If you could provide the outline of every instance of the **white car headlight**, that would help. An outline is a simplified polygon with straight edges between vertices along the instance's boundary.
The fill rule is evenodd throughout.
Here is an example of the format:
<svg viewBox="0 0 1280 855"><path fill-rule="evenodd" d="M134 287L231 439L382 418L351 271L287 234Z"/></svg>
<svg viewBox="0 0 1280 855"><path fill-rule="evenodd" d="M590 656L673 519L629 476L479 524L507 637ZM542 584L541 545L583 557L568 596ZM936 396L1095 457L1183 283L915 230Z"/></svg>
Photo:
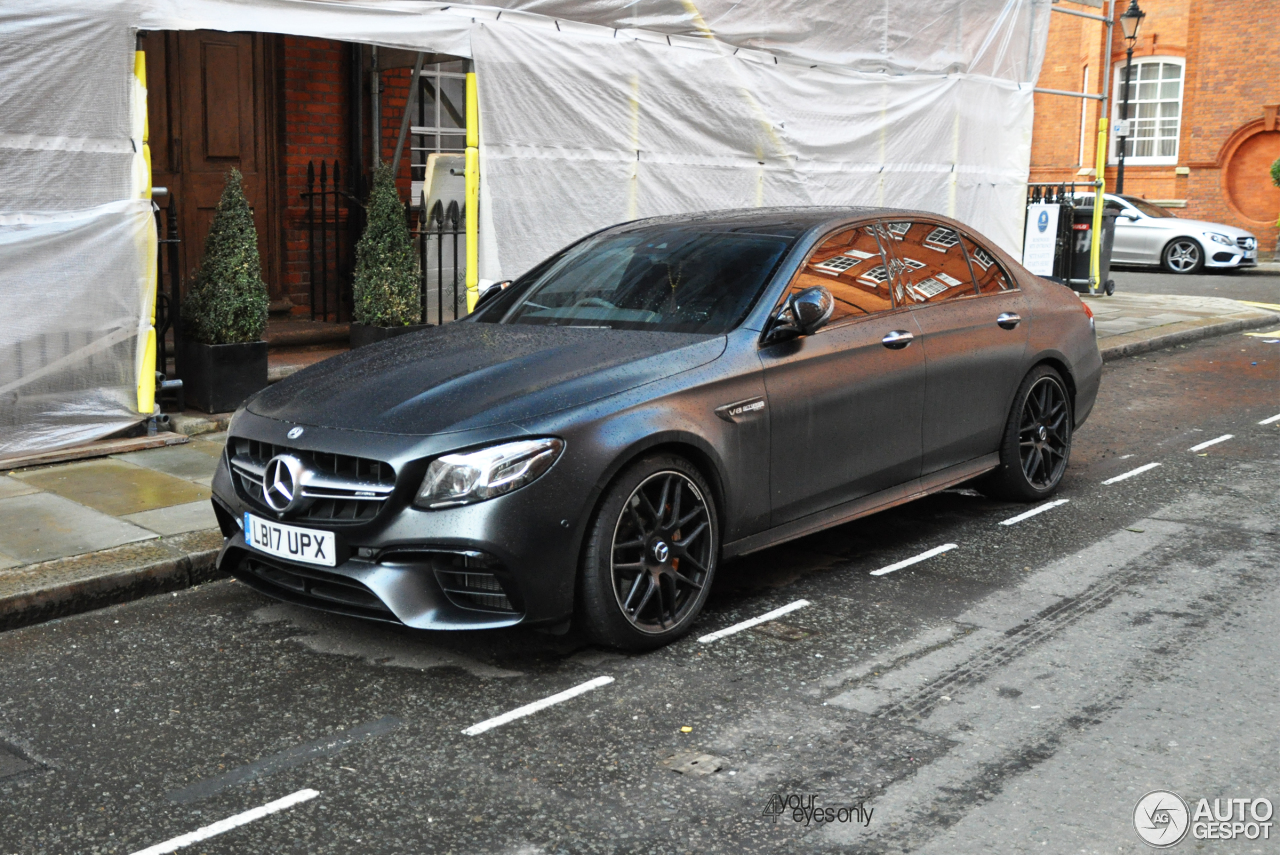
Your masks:
<svg viewBox="0 0 1280 855"><path fill-rule="evenodd" d="M1208 233L1208 235L1212 241L1229 246L1235 246L1234 240L1228 236L1217 233Z"/></svg>
<svg viewBox="0 0 1280 855"><path fill-rule="evenodd" d="M432 461L413 503L420 508L437 509L480 502L511 492L532 482L546 472L558 458L564 447L564 442L556 438L538 438L504 443L465 453L445 455Z"/></svg>

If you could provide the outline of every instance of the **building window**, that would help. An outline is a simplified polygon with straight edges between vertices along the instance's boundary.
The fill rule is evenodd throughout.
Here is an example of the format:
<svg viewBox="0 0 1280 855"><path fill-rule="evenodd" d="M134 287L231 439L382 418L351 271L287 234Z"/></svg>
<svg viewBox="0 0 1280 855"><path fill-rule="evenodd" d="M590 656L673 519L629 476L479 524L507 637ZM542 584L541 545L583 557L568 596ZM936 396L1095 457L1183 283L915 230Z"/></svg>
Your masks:
<svg viewBox="0 0 1280 855"><path fill-rule="evenodd" d="M1184 75L1184 61L1177 58L1150 58L1134 61L1130 73L1128 117L1130 122L1130 133L1127 139L1126 162L1139 164L1173 164L1177 162ZM1125 65L1121 64L1117 70L1114 106L1114 119L1119 121L1124 97ZM1116 136L1112 148L1112 162L1116 163L1120 142Z"/></svg>
<svg viewBox="0 0 1280 855"><path fill-rule="evenodd" d="M437 153L459 153L465 151L465 60L455 60L426 65L422 69L413 117L415 121L411 128L412 177L415 182L423 181L428 154Z"/></svg>

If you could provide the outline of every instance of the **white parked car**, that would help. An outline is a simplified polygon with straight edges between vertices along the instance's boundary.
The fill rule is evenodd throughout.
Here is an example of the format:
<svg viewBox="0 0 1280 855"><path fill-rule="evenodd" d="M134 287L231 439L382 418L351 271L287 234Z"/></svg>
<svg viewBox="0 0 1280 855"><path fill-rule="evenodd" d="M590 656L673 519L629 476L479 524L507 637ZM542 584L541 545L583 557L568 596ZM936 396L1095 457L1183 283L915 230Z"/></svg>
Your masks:
<svg viewBox="0 0 1280 855"><path fill-rule="evenodd" d="M1257 266L1257 237L1247 231L1224 224L1179 218L1167 209L1133 196L1105 194L1106 210L1118 212L1112 258L1113 264L1158 265L1171 273L1190 274L1200 272L1203 268L1234 269ZM1091 205L1092 197L1079 200Z"/></svg>

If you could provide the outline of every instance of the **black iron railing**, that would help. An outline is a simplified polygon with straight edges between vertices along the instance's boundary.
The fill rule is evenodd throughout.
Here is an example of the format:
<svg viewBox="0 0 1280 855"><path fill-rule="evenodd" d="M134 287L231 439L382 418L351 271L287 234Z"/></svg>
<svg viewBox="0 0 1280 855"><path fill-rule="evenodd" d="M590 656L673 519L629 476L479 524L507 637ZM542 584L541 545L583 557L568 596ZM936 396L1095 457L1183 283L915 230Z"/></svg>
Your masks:
<svg viewBox="0 0 1280 855"><path fill-rule="evenodd" d="M181 284L179 247L181 242L178 230L178 207L175 195L166 188L153 188L153 211L156 221L158 251L157 268L158 275L155 320L157 401L169 400L180 411L185 406L182 381L177 379L176 360L174 370L170 373L168 340L171 332L175 357L181 341ZM160 198L167 201L163 209L157 202Z"/></svg>
<svg viewBox="0 0 1280 855"><path fill-rule="evenodd" d="M307 190L300 195L308 203L304 221L308 239L308 269L311 316L313 320L340 322L351 318L354 259L354 243L351 236L358 233L364 207L343 183L342 169L338 161L333 161L331 171L328 163L309 161L307 168Z"/></svg>
<svg viewBox="0 0 1280 855"><path fill-rule="evenodd" d="M308 204L303 223L307 233L308 271L312 319L339 322L352 319L355 247L364 219L364 205L343 183L341 164L311 161L307 168L307 191L301 194ZM446 205L437 200L429 209L423 204L406 207L406 220L420 263L420 303L423 323L444 324L466 314L465 272L465 209L453 200Z"/></svg>
<svg viewBox="0 0 1280 855"><path fill-rule="evenodd" d="M420 295L423 322L441 324L466 315L465 274L465 210L454 200L446 206L438 199L428 211L424 203L407 211L411 233L418 251L421 271Z"/></svg>

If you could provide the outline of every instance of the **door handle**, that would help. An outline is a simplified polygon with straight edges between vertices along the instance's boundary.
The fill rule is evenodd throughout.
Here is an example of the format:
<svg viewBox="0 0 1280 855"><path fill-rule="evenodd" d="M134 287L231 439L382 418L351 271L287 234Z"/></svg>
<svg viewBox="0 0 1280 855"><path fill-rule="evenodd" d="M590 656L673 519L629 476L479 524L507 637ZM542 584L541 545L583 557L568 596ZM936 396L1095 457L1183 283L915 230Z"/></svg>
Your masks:
<svg viewBox="0 0 1280 855"><path fill-rule="evenodd" d="M911 332L904 330L894 330L885 335L882 339L882 344L889 349L901 349L907 347L915 337Z"/></svg>
<svg viewBox="0 0 1280 855"><path fill-rule="evenodd" d="M1020 314L1009 312L999 314L995 322L1002 328L1007 330L1011 330L1015 328L1021 320Z"/></svg>

